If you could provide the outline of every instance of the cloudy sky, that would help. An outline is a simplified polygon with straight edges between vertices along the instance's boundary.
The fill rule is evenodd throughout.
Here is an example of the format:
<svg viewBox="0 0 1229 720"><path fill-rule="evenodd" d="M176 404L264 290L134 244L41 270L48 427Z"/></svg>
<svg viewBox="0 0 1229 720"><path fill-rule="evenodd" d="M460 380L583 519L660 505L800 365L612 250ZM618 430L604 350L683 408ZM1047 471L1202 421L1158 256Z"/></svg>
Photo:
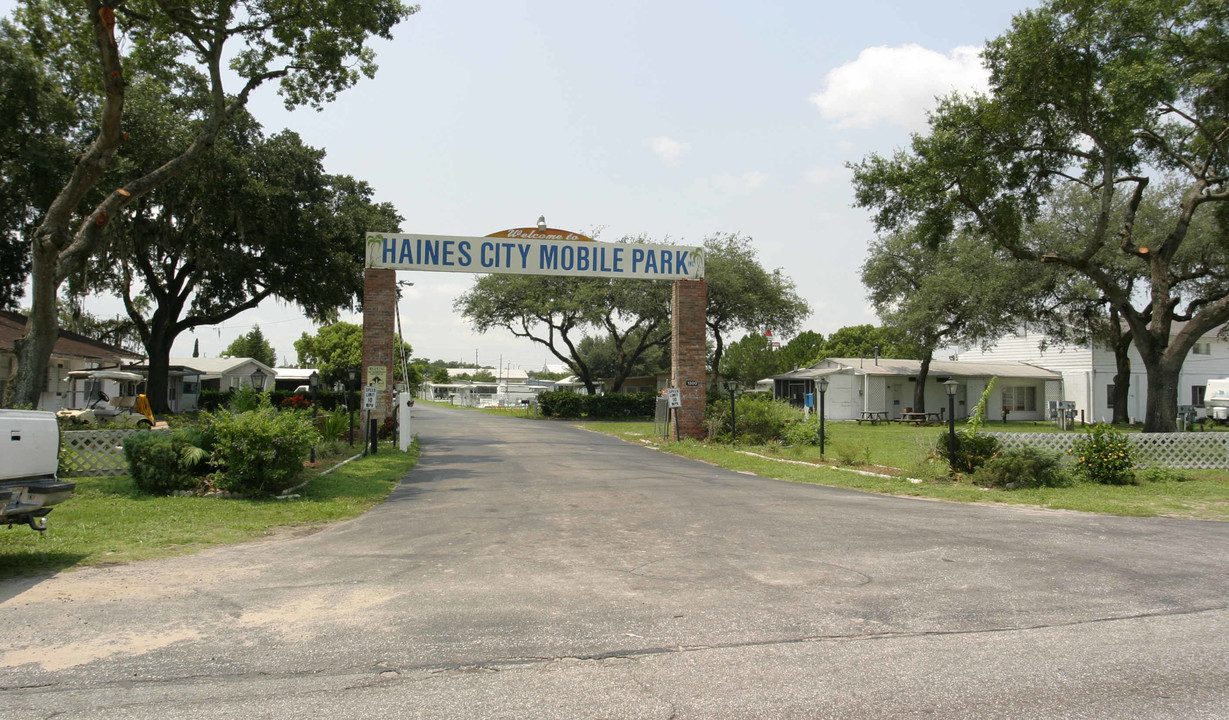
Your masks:
<svg viewBox="0 0 1229 720"><path fill-rule="evenodd" d="M784 269L814 310L804 327L827 334L845 325L876 322L858 277L872 229L867 212L854 208L846 163L906 146L910 132L922 130L936 95L985 87L978 52L985 41L1002 33L1029 1L869 0L853 3L818 0L629 0L617 4L550 0L422 0L422 10L396 29L394 41L376 43L381 72L347 92L324 111L284 111L271 87L257 93L251 107L269 134L288 127L327 152L326 169L366 180L405 217L405 232L474 236L532 224L543 214L551 226L609 239L642 234L674 244L697 244L714 232L737 232L752 237L763 266ZM403 272L399 279L414 282L401 303L403 329L417 356L505 364L536 370L548 359L546 349L497 330L479 336L451 309L455 299L473 283L472 276ZM222 325L180 336L174 355L189 355L197 338L203 355L214 356L256 323L290 364L295 361L292 341L315 328L290 306L269 302ZM5 15L15 3L0 0Z"/></svg>

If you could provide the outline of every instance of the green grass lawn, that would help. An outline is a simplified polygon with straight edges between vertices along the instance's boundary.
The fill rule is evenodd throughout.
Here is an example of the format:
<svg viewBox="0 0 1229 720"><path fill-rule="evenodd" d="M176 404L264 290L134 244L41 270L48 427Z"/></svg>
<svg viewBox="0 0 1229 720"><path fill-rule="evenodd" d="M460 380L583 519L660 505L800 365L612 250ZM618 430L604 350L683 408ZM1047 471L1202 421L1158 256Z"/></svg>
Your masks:
<svg viewBox="0 0 1229 720"><path fill-rule="evenodd" d="M407 454L384 445L377 454L359 458L325 474L320 474L345 457L334 458L317 469L308 469L303 479L310 479L298 498L254 500L140 495L129 476L74 478L78 486L72 498L53 508L45 534L34 533L26 525L0 526L0 578L44 573L82 566L116 563L190 552L209 546L243 541L296 528L313 528L354 517L387 497L402 476L414 466L418 456L416 443Z"/></svg>
<svg viewBox="0 0 1229 720"><path fill-rule="evenodd" d="M1133 516L1164 516L1229 521L1229 470L1181 470L1187 481L1169 480L1120 487L1079 482L1069 487L1008 490L986 489L948 478L944 465L927 459L930 450L941 436L946 438L946 426L919 427L893 424L873 426L848 422L831 423L823 459L817 447L743 446L734 447L691 441L667 442L655 436L652 421L579 423L582 427L731 469L789 481L806 482L873 492L967 502L1010 503L1048 508ZM1060 432L1044 423L992 423L984 429L997 432ZM887 477L868 476L836 467L874 471ZM782 461L803 462L821 466L815 467Z"/></svg>

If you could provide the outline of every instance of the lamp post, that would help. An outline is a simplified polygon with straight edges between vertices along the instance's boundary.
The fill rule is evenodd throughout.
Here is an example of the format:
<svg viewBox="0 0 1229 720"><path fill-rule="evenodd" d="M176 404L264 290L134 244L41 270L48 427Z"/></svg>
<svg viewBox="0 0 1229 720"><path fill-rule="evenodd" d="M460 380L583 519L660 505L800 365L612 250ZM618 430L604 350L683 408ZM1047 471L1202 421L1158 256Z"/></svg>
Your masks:
<svg viewBox="0 0 1229 720"><path fill-rule="evenodd" d="M252 388L259 392L263 392L266 378L266 374L258 368L250 375L251 384Z"/></svg>
<svg viewBox="0 0 1229 720"><path fill-rule="evenodd" d="M349 415L349 444L352 448L354 444L354 419L353 396L353 386L357 373L356 368L351 367L347 371L349 381L346 387L346 402Z"/></svg>
<svg viewBox="0 0 1229 720"><path fill-rule="evenodd" d="M316 428L317 406L317 402L319 383L319 375L314 371L309 377L309 382L312 398L312 420L313 428ZM313 443L310 453L310 462L314 464L316 460L316 448Z"/></svg>
<svg viewBox="0 0 1229 720"><path fill-rule="evenodd" d="M949 468L955 473L955 446L956 442L955 435L955 428L954 405L956 393L959 383L952 378L950 378L943 383L948 399L949 431Z"/></svg>
<svg viewBox="0 0 1229 720"><path fill-rule="evenodd" d="M823 457L825 450L825 395L829 382L826 377L822 376L818 379L819 399L819 441L821 457Z"/></svg>
<svg viewBox="0 0 1229 720"><path fill-rule="evenodd" d="M736 390L743 386L736 380L726 381L725 386L730 392L730 440L731 444L739 439L739 416L736 412L734 402L734 394Z"/></svg>
<svg viewBox="0 0 1229 720"><path fill-rule="evenodd" d="M736 403L735 405L736 390L740 387L740 383L735 380L729 380L726 385L730 395L731 405L731 441L733 444L736 440Z"/></svg>

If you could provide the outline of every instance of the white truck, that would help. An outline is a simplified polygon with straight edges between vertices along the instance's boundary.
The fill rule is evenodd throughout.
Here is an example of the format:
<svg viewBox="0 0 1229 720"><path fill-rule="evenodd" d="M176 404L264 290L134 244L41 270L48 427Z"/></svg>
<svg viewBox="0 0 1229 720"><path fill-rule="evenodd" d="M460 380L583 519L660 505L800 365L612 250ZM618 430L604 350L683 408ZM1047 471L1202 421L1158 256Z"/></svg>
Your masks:
<svg viewBox="0 0 1229 720"><path fill-rule="evenodd" d="M34 530L41 532L46 529L46 516L53 506L69 498L75 490L75 483L59 481L57 477L60 441L59 427L54 412L0 409L0 524L26 523Z"/></svg>
<svg viewBox="0 0 1229 720"><path fill-rule="evenodd" d="M1229 378L1211 379L1207 381L1204 394L1204 403L1208 417L1219 423L1229 422Z"/></svg>

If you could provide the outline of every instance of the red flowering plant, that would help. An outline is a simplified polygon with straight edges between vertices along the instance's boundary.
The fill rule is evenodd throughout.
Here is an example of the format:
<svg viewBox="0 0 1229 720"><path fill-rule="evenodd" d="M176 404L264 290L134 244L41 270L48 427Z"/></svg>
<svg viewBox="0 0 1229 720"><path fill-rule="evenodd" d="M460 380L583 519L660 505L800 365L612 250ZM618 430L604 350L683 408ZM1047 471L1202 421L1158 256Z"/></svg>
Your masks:
<svg viewBox="0 0 1229 720"><path fill-rule="evenodd" d="M294 409L305 409L311 406L311 400L303 395L294 394L289 396L282 400L280 404L283 408Z"/></svg>

